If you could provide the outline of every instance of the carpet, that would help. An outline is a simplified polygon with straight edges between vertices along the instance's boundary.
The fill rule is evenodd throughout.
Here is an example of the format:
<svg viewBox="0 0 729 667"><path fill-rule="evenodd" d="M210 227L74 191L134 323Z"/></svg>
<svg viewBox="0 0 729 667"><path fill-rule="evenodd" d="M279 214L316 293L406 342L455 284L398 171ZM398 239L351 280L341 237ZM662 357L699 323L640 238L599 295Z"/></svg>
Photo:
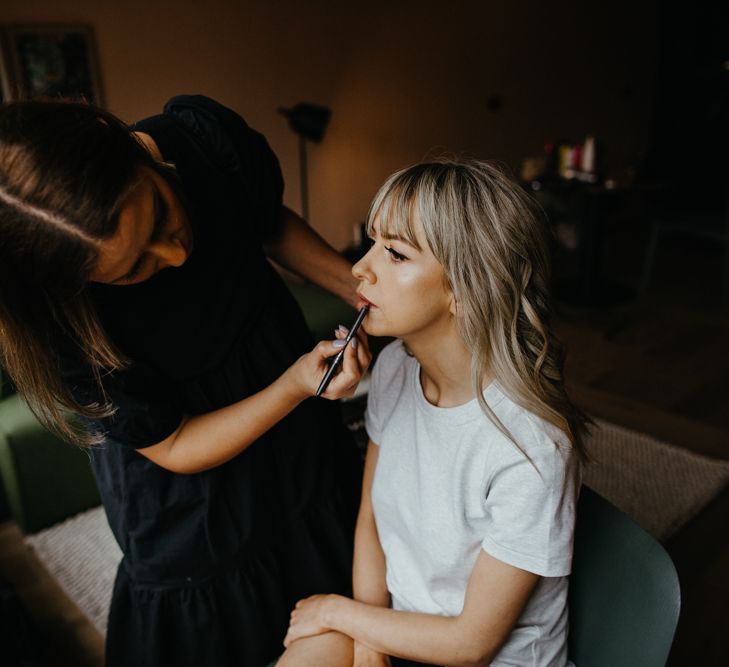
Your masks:
<svg viewBox="0 0 729 667"><path fill-rule="evenodd" d="M636 432L599 420L585 445L594 461L583 470L583 481L619 508L659 540L665 540L672 535L716 495L729 481L729 462L710 459ZM106 633L106 620L116 569L121 558L121 553L111 533L102 508L98 507L71 518L57 525L25 538L48 570L69 596L86 615L102 635ZM360 446L366 441L360 410L358 415L345 420Z"/></svg>
<svg viewBox="0 0 729 667"><path fill-rule="evenodd" d="M594 461L583 468L583 482L607 499L661 542L665 542L729 483L729 461L708 458L651 437L604 421L596 420L595 430L586 438L586 449Z"/></svg>
<svg viewBox="0 0 729 667"><path fill-rule="evenodd" d="M111 532L103 507L99 506L79 514L36 534L26 536L25 540L34 550L39 559L65 592L76 604L103 636L106 632L107 617L116 571L123 555Z"/></svg>

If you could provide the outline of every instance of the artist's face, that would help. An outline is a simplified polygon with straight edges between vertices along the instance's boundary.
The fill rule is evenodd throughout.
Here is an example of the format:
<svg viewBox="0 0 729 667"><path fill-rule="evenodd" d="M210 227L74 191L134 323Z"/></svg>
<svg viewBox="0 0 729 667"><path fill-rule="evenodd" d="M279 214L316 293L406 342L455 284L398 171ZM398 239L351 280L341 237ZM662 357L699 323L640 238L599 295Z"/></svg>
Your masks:
<svg viewBox="0 0 729 667"><path fill-rule="evenodd" d="M373 225L372 246L368 252L353 268L353 274L359 281L358 293L363 301L359 306L369 303L370 309L364 323L365 330L372 335L397 337L414 342L416 337L421 338L432 333L442 333L444 329L452 324L453 306L454 301L442 267L429 248L419 222L415 220L414 225L420 250L403 239L382 236L377 219Z"/></svg>
<svg viewBox="0 0 729 667"><path fill-rule="evenodd" d="M125 199L120 211L118 228L114 236L101 242L98 260L89 279L94 282L118 285L129 285L143 282L161 270L170 267L180 267L187 259L192 249L192 234L190 225L181 204L163 177L150 168L143 168L141 180Z"/></svg>

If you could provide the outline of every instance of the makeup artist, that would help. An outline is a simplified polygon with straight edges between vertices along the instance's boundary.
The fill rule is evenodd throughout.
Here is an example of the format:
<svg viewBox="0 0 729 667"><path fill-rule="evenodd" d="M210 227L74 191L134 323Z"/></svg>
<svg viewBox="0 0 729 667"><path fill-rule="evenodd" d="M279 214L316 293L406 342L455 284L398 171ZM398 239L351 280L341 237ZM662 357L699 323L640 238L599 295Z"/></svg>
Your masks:
<svg viewBox="0 0 729 667"><path fill-rule="evenodd" d="M58 102L13 103L0 106L0 361L44 424L67 439L86 445L110 524L124 555L115 583L106 643L107 666L266 666L280 651L294 602L317 592L350 592L352 537L360 483L358 457L333 403L313 397L326 368L326 359L341 350L342 342L325 341L313 346L300 310L266 256L356 306L352 268L282 202L283 181L277 160L264 139L231 110L201 95L170 99L162 113L128 127L106 112L86 105ZM332 400L352 393L371 358L362 333L346 345L343 367L322 396Z"/></svg>

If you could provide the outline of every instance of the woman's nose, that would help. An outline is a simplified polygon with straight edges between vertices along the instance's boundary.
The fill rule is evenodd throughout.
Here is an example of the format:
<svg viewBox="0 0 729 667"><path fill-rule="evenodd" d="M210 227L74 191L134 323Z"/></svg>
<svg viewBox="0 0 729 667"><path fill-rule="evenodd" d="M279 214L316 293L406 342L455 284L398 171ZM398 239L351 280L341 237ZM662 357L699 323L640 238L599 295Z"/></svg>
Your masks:
<svg viewBox="0 0 729 667"><path fill-rule="evenodd" d="M171 236L166 239L158 241L149 247L149 252L154 255L159 259L167 266L179 267L187 260L187 252L180 239L175 236Z"/></svg>
<svg viewBox="0 0 729 667"><path fill-rule="evenodd" d="M369 252L352 266L352 273L355 278L361 281L366 281L372 283L376 282L368 258Z"/></svg>

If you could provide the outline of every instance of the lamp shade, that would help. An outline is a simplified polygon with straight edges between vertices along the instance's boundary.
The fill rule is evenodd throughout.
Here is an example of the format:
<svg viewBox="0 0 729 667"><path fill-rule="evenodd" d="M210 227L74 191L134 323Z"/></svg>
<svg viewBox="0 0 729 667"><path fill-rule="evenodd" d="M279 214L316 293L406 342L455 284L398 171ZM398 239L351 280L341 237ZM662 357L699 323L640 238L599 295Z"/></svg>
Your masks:
<svg viewBox="0 0 729 667"><path fill-rule="evenodd" d="M283 108L279 108L279 113L288 118L290 126L293 132L300 136L313 142L318 143L322 140L331 115L331 110L327 107L306 103L299 103L289 109Z"/></svg>

